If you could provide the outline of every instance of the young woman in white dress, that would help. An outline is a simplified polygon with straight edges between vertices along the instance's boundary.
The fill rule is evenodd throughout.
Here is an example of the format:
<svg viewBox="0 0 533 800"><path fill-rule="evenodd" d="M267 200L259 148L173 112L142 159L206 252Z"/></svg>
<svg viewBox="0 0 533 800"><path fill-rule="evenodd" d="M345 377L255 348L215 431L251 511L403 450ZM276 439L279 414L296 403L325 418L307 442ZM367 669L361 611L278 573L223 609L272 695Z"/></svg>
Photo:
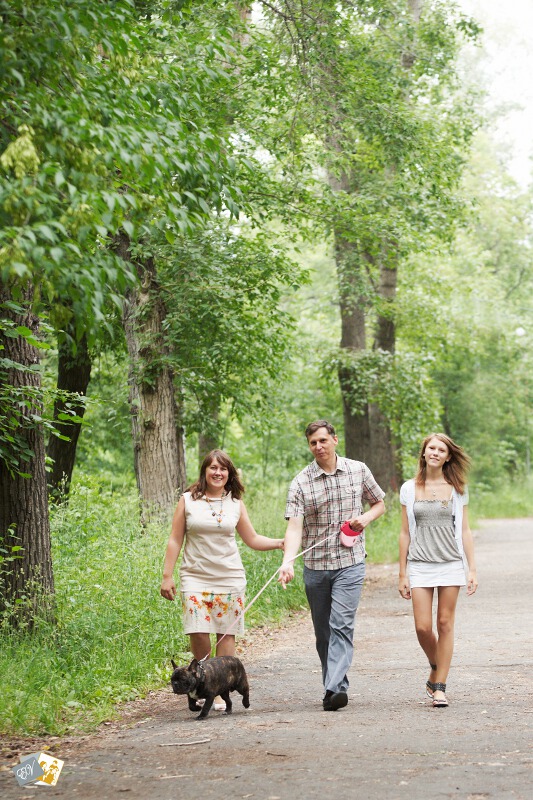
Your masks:
<svg viewBox="0 0 533 800"><path fill-rule="evenodd" d="M255 550L283 549L284 540L271 538L256 534L242 499L244 489L232 460L222 451L217 449L210 452L203 461L198 480L185 491L177 504L165 555L161 593L164 598L173 601L177 594L173 571L183 547L183 554L180 570L180 590L184 629L190 638L190 645L194 658L200 660L211 653L211 634L217 635L216 655L235 655L235 635L244 631L244 600L246 577L235 536L235 530L247 546ZM215 709L222 710L226 707L221 698L215 698Z"/></svg>
<svg viewBox="0 0 533 800"><path fill-rule="evenodd" d="M431 670L426 686L426 692L437 709L447 707L446 684L453 653L455 613L460 587L466 585L468 595L472 595L478 586L472 536L468 521L466 476L470 461L462 449L446 434L434 433L426 437L422 443L416 477L403 484L400 493L402 508L402 524L400 536L399 571L399 591L402 598L412 600L415 628L419 643L428 659ZM435 588L437 592L436 633L433 629L432 607Z"/></svg>

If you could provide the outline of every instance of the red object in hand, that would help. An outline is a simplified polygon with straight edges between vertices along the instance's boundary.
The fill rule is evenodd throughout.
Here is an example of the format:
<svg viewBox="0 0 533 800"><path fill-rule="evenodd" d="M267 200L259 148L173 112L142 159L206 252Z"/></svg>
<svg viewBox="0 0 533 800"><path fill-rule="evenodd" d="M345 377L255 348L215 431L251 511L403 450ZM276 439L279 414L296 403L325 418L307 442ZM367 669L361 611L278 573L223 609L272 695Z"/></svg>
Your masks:
<svg viewBox="0 0 533 800"><path fill-rule="evenodd" d="M340 532L340 536L342 544L348 547L353 547L355 543L355 538L360 535L363 531L354 531L350 526L347 520L341 527Z"/></svg>

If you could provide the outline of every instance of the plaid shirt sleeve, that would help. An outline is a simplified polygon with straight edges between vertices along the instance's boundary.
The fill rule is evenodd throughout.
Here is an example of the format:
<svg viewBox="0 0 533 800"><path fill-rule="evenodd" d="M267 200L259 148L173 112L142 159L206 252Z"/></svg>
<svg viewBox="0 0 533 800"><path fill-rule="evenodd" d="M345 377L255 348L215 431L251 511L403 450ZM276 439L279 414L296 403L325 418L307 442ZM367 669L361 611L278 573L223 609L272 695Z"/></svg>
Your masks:
<svg viewBox="0 0 533 800"><path fill-rule="evenodd" d="M363 466L363 491L362 496L371 506L385 497L385 493L378 484L370 470L365 463Z"/></svg>
<svg viewBox="0 0 533 800"><path fill-rule="evenodd" d="M300 517L304 517L304 495L298 477L293 479L290 485L287 500L285 514L285 519Z"/></svg>

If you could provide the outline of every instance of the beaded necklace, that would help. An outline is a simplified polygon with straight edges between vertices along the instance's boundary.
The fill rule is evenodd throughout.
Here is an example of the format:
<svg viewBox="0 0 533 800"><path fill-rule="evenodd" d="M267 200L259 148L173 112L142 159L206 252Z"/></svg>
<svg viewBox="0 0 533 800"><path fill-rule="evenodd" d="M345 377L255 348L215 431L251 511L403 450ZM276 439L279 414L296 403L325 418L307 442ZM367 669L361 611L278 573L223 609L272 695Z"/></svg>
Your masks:
<svg viewBox="0 0 533 800"><path fill-rule="evenodd" d="M203 496L207 503L211 511L211 515L216 518L218 527L222 527L221 526L222 519L224 515L223 506L223 502L226 496L226 492L223 492L220 498L216 498L220 503L220 509L217 511L212 504L213 501L205 495Z"/></svg>

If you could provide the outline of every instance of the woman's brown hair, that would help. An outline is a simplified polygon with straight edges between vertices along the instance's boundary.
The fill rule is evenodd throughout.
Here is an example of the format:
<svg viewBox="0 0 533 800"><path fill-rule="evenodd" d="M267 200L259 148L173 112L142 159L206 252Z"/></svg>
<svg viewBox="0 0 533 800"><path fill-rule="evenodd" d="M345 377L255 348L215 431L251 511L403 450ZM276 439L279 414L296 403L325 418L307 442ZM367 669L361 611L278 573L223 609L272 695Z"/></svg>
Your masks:
<svg viewBox="0 0 533 800"><path fill-rule="evenodd" d="M244 491L244 487L240 480L236 469L231 460L222 450L214 449L207 454L202 463L198 480L189 487L186 491L190 491L193 500L196 500L205 495L207 490L206 473L208 467L216 460L220 465L228 470L228 479L225 485L225 491L231 494L233 499L240 499Z"/></svg>
<svg viewBox="0 0 533 800"><path fill-rule="evenodd" d="M448 436L442 433L432 433L424 438L419 455L417 474L416 472L415 483L422 486L426 480L427 464L424 456L426 448L432 438L436 438L446 445L450 456L449 460L443 465L443 475L447 483L453 486L460 495L464 493L467 475L471 462L469 457L462 448L458 445Z"/></svg>

